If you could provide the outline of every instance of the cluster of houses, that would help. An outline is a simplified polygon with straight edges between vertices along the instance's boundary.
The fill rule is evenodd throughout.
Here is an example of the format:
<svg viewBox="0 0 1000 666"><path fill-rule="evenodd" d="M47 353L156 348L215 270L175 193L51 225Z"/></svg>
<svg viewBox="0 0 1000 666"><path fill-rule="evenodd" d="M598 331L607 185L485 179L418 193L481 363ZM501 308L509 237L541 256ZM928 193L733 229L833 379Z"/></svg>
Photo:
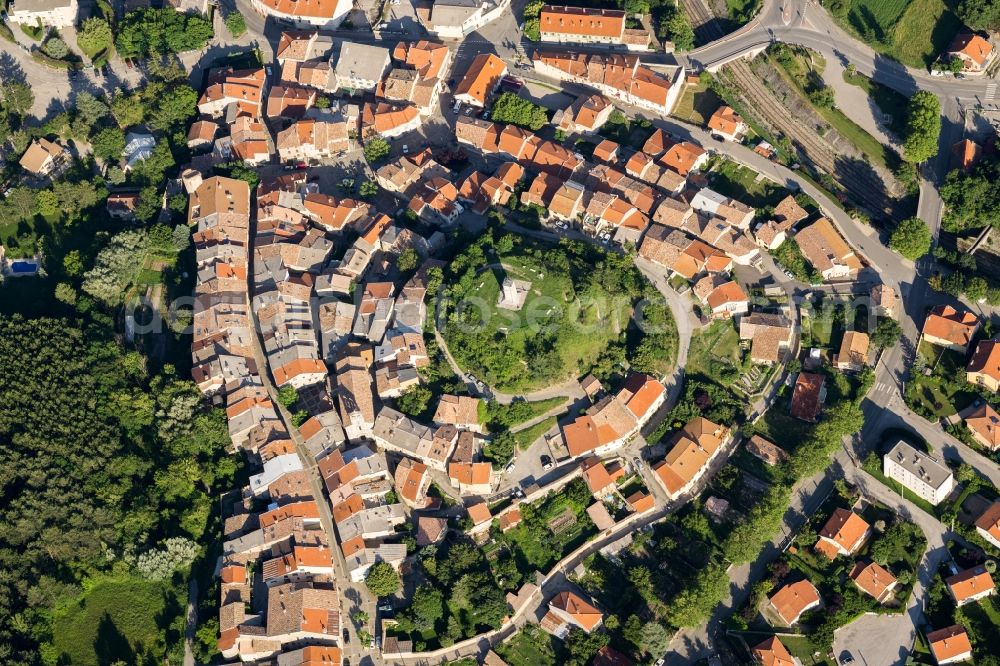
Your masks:
<svg viewBox="0 0 1000 666"><path fill-rule="evenodd" d="M850 509L838 508L819 531L814 551L832 561L840 557L857 558L848 575L857 588L880 604L884 604L894 599L898 581L892 573L869 558L857 556L873 535L873 529L862 517ZM789 627L795 626L806 612L822 607L823 601L819 592L809 580L803 579L783 585L769 599L767 609L779 623ZM957 606L973 603L994 593L995 585L990 575L982 565L961 571L956 571L945 579L946 588ZM972 649L966 630L960 624L927 633L928 642L937 664L948 664L970 659ZM794 663L779 637L775 636L754 648L754 655L763 663ZM777 657L788 661L773 661Z"/></svg>
<svg viewBox="0 0 1000 666"><path fill-rule="evenodd" d="M1000 342L988 339L976 341L981 323L976 315L968 311L959 310L949 305L941 305L931 309L924 322L921 334L921 341L959 354L964 358L968 356L966 371L967 382L993 393L1000 391ZM986 402L986 400L964 411L960 414L974 441L992 453L1000 450L1000 414Z"/></svg>
<svg viewBox="0 0 1000 666"><path fill-rule="evenodd" d="M247 287L250 252L250 194L247 182L214 176L196 184L190 196L188 218L192 228L198 267L191 372L201 391L224 403L233 445L257 461L260 471L252 476L247 487L224 498L224 530L218 648L224 657L250 661L282 654L288 664L306 663L314 657L340 664L340 600L332 568L332 544L320 524L319 509L294 444L263 383L254 351L255 333Z"/></svg>
<svg viewBox="0 0 1000 666"><path fill-rule="evenodd" d="M239 71L228 66L209 71L207 86L198 102L199 119L189 128L188 147L197 152L195 167L238 161L255 166L271 161L276 156L282 162L298 164L339 157L368 137L376 135L390 138L418 128L435 110L450 64L450 51L442 44L430 41L400 42L391 50L380 46L349 42L334 43L333 39L314 31L286 31L281 34L276 52L279 73L277 80L269 83L264 67ZM340 92L351 96L349 100L331 102L323 95Z"/></svg>

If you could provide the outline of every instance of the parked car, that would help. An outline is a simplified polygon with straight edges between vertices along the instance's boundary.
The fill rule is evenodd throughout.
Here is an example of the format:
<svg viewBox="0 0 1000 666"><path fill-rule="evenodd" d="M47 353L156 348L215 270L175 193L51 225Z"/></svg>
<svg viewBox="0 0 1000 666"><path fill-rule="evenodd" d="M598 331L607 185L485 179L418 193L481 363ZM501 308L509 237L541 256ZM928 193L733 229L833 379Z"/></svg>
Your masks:
<svg viewBox="0 0 1000 666"><path fill-rule="evenodd" d="M845 651L841 656L840 661L841 666L846 666L854 663L854 659L850 652Z"/></svg>
<svg viewBox="0 0 1000 666"><path fill-rule="evenodd" d="M515 461L511 460L505 468L504 471L505 473L509 474L514 470L515 466Z"/></svg>
<svg viewBox="0 0 1000 666"><path fill-rule="evenodd" d="M349 633L347 627L344 627L342 631L344 644L348 644L350 642L350 638Z"/></svg>
<svg viewBox="0 0 1000 666"><path fill-rule="evenodd" d="M553 462L550 456L546 455L540 456L540 461L542 465L544 470L549 470L553 468Z"/></svg>
<svg viewBox="0 0 1000 666"><path fill-rule="evenodd" d="M409 150L409 146L406 144L404 144L402 150L403 154L408 154Z"/></svg>

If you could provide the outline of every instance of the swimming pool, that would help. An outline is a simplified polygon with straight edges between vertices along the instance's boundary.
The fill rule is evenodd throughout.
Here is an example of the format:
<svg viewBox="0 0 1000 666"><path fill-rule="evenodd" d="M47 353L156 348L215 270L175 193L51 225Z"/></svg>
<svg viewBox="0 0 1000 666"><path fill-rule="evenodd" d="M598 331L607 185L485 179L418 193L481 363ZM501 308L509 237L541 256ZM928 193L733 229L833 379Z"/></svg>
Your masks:
<svg viewBox="0 0 1000 666"><path fill-rule="evenodd" d="M33 273L37 272L37 264L32 262L22 261L11 261L11 270L15 273Z"/></svg>

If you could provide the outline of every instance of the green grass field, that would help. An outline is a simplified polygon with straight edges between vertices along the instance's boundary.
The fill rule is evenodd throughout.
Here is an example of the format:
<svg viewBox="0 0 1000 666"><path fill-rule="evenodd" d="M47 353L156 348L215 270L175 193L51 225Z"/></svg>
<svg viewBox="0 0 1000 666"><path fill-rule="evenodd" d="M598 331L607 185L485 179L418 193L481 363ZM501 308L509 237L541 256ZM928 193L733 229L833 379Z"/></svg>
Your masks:
<svg viewBox="0 0 1000 666"><path fill-rule="evenodd" d="M791 454L798 446L806 441L813 429L813 425L790 416L788 400L782 400L775 403L755 425L755 429L762 436Z"/></svg>
<svg viewBox="0 0 1000 666"><path fill-rule="evenodd" d="M524 371L508 382L496 382L497 389L509 392L536 389L567 379L592 364L611 341L616 340L627 324L631 311L631 303L593 285L586 293L576 293L570 279L565 275L549 269L544 259L522 254L502 256L503 269L496 267L484 269L459 301L479 311L481 325L479 337L503 338L503 347L525 362ZM460 364L475 371L481 367L489 384L495 381L491 366L496 362L494 352L464 348L461 344L455 345L450 324L445 333L452 353ZM505 276L530 282L529 292L522 309L515 311L497 307L502 282ZM553 349L558 355L559 367L547 377L542 377L523 360L529 356L530 346L542 340L546 349Z"/></svg>
<svg viewBox="0 0 1000 666"><path fill-rule="evenodd" d="M694 335L691 340L686 371L690 375L703 375L724 386L728 386L739 377L741 356L739 345L739 335L731 321L718 320Z"/></svg>
<svg viewBox="0 0 1000 666"><path fill-rule="evenodd" d="M163 664L167 648L164 635L173 620L181 616L188 600L180 597L168 582L154 582L134 577L119 579L104 579L83 594L79 602L56 612L53 619L53 640L61 661L78 666L105 665L120 661L127 664Z"/></svg>
<svg viewBox="0 0 1000 666"><path fill-rule="evenodd" d="M788 190L765 178L758 179L758 173L729 159L719 159L714 161L709 175L712 189L724 195L732 197L755 208L760 208L776 205L789 194Z"/></svg>
<svg viewBox="0 0 1000 666"><path fill-rule="evenodd" d="M554 639L535 625L527 625L519 631L508 641L497 647L497 652L511 666L555 666L558 662L556 657Z"/></svg>
<svg viewBox="0 0 1000 666"><path fill-rule="evenodd" d="M519 448L526 449L536 440L557 424L557 417L552 416L530 427L515 432L514 436Z"/></svg>
<svg viewBox="0 0 1000 666"><path fill-rule="evenodd" d="M962 29L962 23L950 8L946 0L841 0L828 6L844 27L877 50L908 65L915 67L927 67L941 54L956 33Z"/></svg>
<svg viewBox="0 0 1000 666"><path fill-rule="evenodd" d="M700 126L705 126L709 118L724 101L703 83L685 85L682 95L678 101L672 114L675 118Z"/></svg>
<svg viewBox="0 0 1000 666"><path fill-rule="evenodd" d="M950 416L971 404L977 397L965 380L965 365L964 358L956 352L942 349L921 341L918 352L932 372L928 377L922 373L915 376L908 385L904 396L907 402L919 413L931 412L936 417Z"/></svg>

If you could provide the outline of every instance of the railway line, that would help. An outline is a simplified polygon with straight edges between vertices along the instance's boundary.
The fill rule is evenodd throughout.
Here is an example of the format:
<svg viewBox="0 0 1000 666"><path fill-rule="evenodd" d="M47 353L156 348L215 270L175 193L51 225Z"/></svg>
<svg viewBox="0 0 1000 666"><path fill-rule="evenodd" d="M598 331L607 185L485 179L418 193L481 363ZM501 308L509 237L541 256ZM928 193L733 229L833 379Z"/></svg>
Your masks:
<svg viewBox="0 0 1000 666"><path fill-rule="evenodd" d="M855 163L851 159L844 160L845 154L817 135L816 130L790 114L788 109L750 68L745 61L735 61L724 68L723 73L727 75L751 108L759 114L764 122L789 138L798 148L804 159L813 166L832 175L837 181L851 182L851 192L867 209L891 216L896 205L880 181L873 184L874 173L869 166Z"/></svg>

